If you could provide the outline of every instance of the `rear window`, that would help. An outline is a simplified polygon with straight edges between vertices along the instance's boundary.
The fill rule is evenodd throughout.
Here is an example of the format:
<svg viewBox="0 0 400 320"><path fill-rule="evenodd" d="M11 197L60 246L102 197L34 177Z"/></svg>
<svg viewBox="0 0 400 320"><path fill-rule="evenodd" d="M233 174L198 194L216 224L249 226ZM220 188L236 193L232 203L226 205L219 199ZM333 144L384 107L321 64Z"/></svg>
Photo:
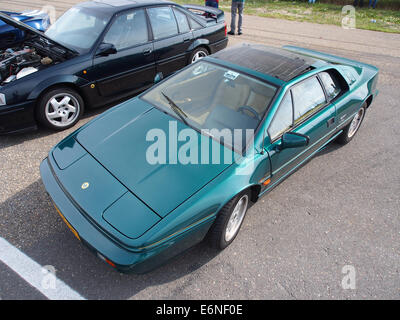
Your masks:
<svg viewBox="0 0 400 320"><path fill-rule="evenodd" d="M340 86L338 82L330 73L326 72L321 72L319 75L322 82L325 88L328 98L330 101L335 99L341 92L341 90Z"/></svg>

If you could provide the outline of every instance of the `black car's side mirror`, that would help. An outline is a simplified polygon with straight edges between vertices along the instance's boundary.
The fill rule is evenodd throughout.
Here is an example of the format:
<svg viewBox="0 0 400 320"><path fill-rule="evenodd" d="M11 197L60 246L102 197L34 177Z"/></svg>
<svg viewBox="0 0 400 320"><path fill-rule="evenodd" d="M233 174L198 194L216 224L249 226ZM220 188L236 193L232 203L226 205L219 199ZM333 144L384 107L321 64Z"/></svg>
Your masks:
<svg viewBox="0 0 400 320"><path fill-rule="evenodd" d="M106 56L117 53L117 50L113 44L109 43L101 43L96 53L97 56Z"/></svg>
<svg viewBox="0 0 400 320"><path fill-rule="evenodd" d="M162 72L158 72L155 77L154 80L154 84L155 84L161 81L162 79L163 81L164 76L163 78L163 74Z"/></svg>
<svg viewBox="0 0 400 320"><path fill-rule="evenodd" d="M307 146L309 143L309 137L305 135L297 133L292 132L288 132L283 134L282 138L281 143L277 149L281 150L289 148L294 148Z"/></svg>

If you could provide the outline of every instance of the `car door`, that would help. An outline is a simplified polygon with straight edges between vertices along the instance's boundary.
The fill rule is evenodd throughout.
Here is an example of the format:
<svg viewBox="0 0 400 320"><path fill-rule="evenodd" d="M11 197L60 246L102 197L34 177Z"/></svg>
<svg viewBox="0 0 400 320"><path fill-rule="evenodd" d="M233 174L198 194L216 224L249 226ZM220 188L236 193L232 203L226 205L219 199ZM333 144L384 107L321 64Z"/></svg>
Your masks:
<svg viewBox="0 0 400 320"><path fill-rule="evenodd" d="M165 77L185 66L188 60L187 51L191 43L193 36L187 23L187 17L182 16L180 11L175 9L175 14L171 6L159 6L155 7L149 8L147 10L152 30L154 42L154 50L157 72L162 72ZM178 28L177 18L180 23Z"/></svg>
<svg viewBox="0 0 400 320"><path fill-rule="evenodd" d="M110 27L104 36L103 43L113 44L118 52L106 56L96 55L93 63L99 95L106 97L123 95L129 93L135 93L152 85L156 73L153 49L153 45L149 40L149 33L147 17L144 9L139 9L117 14Z"/></svg>
<svg viewBox="0 0 400 320"><path fill-rule="evenodd" d="M271 162L271 182L267 187L271 187L282 179L297 167L329 140L335 132L336 112L334 103L328 102L325 90L322 86L319 77L313 76L295 85L287 91L268 128L268 133L272 142L267 149ZM291 148L281 149L282 137L285 132L291 132L297 134L304 135L309 138L309 142L307 146Z"/></svg>

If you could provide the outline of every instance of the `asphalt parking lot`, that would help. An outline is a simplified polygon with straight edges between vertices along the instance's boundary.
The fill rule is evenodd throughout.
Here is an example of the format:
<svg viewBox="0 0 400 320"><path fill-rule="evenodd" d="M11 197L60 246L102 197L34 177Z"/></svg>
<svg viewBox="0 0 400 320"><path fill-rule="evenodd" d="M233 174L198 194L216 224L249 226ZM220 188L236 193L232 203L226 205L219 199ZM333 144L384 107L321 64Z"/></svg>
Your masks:
<svg viewBox="0 0 400 320"><path fill-rule="evenodd" d="M57 133L43 129L22 135L0 136L0 236L41 266L49 265L55 268L57 278L86 299L357 299L400 299L400 120L398 111L400 98L400 35L360 30L346 30L338 27L246 16L244 20L244 35L230 38L230 46L242 42L256 42L276 46L287 44L302 46L374 64L380 68L379 88L380 94L367 113L365 120L354 140L343 148L333 143L253 206L249 211L239 234L233 244L222 252L218 253L201 244L174 259L166 265L146 275L123 275L116 272L81 245L59 217L46 194L40 178L39 165L52 146L75 129ZM44 295L21 279L15 271L0 260L0 299L47 299ZM40 8L46 1L35 1L34 5L26 0L1 1L0 9ZM343 267L350 265L355 269L355 289L342 289ZM53 1L59 13L78 0ZM106 109L89 112L78 125L82 125Z"/></svg>

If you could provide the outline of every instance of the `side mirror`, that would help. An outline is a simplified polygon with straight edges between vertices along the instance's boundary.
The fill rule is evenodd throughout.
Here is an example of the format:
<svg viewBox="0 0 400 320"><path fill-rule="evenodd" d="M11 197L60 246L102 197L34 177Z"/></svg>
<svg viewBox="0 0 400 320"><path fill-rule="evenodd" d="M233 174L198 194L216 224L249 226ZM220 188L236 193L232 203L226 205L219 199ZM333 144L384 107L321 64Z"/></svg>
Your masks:
<svg viewBox="0 0 400 320"><path fill-rule="evenodd" d="M284 133L282 137L282 142L280 146L279 144L279 150L281 150L289 148L294 148L307 146L309 143L309 137L305 135L297 133L291 132L286 132L288 133Z"/></svg>
<svg viewBox="0 0 400 320"><path fill-rule="evenodd" d="M161 81L162 79L163 81L164 76L163 78L163 74L162 72L158 72L155 77L154 80L154 84L155 84Z"/></svg>
<svg viewBox="0 0 400 320"><path fill-rule="evenodd" d="M117 52L117 50L113 44L107 43L101 43L96 53L97 56L107 56L112 54L116 54Z"/></svg>

